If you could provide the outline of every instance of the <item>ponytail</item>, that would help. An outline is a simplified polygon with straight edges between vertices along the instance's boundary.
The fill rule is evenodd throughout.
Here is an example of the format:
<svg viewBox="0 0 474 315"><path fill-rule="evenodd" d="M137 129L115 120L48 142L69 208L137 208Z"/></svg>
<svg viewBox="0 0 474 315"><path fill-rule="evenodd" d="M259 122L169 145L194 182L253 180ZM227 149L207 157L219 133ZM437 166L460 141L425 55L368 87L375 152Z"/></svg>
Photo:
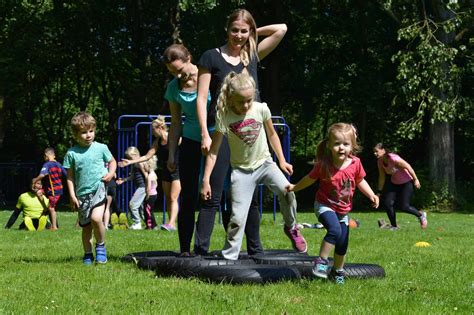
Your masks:
<svg viewBox="0 0 474 315"><path fill-rule="evenodd" d="M221 87L216 107L217 107L216 119L219 129L223 131L227 131L227 128L224 124L224 120L227 115L231 109L228 100L236 91L252 88L255 94L256 85L255 82L251 76L249 75L247 71L242 71L244 72L238 74L232 71L225 78Z"/></svg>

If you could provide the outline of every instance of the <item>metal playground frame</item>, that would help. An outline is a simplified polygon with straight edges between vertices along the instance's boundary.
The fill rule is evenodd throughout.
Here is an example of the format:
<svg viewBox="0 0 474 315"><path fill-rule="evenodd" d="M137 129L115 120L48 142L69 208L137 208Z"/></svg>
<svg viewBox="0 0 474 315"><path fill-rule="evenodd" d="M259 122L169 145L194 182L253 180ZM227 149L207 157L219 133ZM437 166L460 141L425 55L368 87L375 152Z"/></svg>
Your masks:
<svg viewBox="0 0 474 315"><path fill-rule="evenodd" d="M151 147L153 140L152 130L151 125L152 121L158 117L158 115L121 115L118 119L117 161L123 159L125 150L130 146L135 146L142 149L145 141L146 149L139 151L146 152ZM290 129L283 117L279 116L272 116L273 125L279 136L282 146L284 157L290 163ZM117 187L118 206L128 214L128 204L134 191L133 183L127 182ZM259 185L259 200L260 214L263 214L263 207L264 185ZM117 168L117 173L118 177L123 178L128 176L130 170L128 166L126 168ZM273 220L276 221L277 205L276 195L273 195ZM166 215L166 200L163 196L163 223L165 223ZM168 126L170 125L171 115L163 115ZM276 159L274 153L272 158Z"/></svg>

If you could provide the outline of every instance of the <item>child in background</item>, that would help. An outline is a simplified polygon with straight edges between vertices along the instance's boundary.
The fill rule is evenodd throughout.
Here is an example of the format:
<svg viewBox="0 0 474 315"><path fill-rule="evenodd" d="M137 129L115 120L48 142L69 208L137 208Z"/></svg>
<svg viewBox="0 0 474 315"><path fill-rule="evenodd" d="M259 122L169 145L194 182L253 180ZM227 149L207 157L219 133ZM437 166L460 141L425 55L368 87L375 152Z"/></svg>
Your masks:
<svg viewBox="0 0 474 315"><path fill-rule="evenodd" d="M46 195L49 200L49 213L51 221L51 226L50 230L57 230L58 228L57 222L56 207L63 192L63 188L62 177L67 177L66 171L62 165L55 160L55 151L52 147L47 147L44 152L44 158L45 162L42 167L39 175L32 180L32 187L34 187L37 181L43 181L43 187L46 187L45 192Z"/></svg>
<svg viewBox="0 0 474 315"><path fill-rule="evenodd" d="M21 212L23 214L23 221L20 225L19 229L26 229L29 231L40 231L47 227L48 221L47 213L49 212L48 205L48 200L43 191L41 181L35 181L30 191L21 194L17 201L16 208L10 217L4 228L8 229L12 227Z"/></svg>
<svg viewBox="0 0 474 315"><path fill-rule="evenodd" d="M206 160L201 192L203 199L211 198L210 176L216 162L218 152L224 136L227 135L230 148L230 158L232 169L231 177L232 211L227 233L227 239L222 254L225 258L234 260L238 259L250 205L255 188L261 183L266 185L273 192L278 195L281 210L285 222L284 231L291 241L296 250L303 253L307 251L307 244L296 225L296 199L294 193L285 191L289 183L272 158L268 146L267 137L279 161L280 168L287 174L291 175L293 171L292 165L287 163L283 154L279 138L274 129L269 108L265 103L255 102L256 84L252 77L245 71L239 74L231 72L225 78L219 95L216 130L213 136L211 147Z"/></svg>
<svg viewBox="0 0 474 315"><path fill-rule="evenodd" d="M146 178L147 174L144 169L144 163L139 163L137 164L133 164L131 169L130 176L124 179L120 179L120 178L116 181L118 185L120 185L125 182L132 180L136 190L135 191L129 203L129 207L131 214L133 223L130 227L130 229L135 230L142 230L141 220L141 216L140 214L143 210L143 203L145 199L146 195ZM140 158L140 153L137 147L131 146L126 149L125 154L126 158L132 160Z"/></svg>
<svg viewBox="0 0 474 315"><path fill-rule="evenodd" d="M174 170L170 171L167 167L169 153L168 144L169 146L168 135L168 131L166 125L164 116L161 115L152 121L152 133L155 138L149 150L144 156L133 158L123 159L119 163L120 167L147 161L157 154L160 160L161 170L159 176L162 182L162 186L166 199L167 211L169 215L168 218L168 223L161 225L161 230L172 231L176 231L176 219L178 215L178 208L179 210L178 200L181 189L181 184L179 174L179 164L176 164ZM173 159L179 159L179 150L175 150L174 153Z"/></svg>
<svg viewBox="0 0 474 315"><path fill-rule="evenodd" d="M67 182L72 205L78 210L79 223L82 228L82 240L84 251L83 264L90 265L94 262L94 257L92 251L92 235L93 233L96 241L95 251L96 255L95 259L98 264L106 264L107 258L105 243L105 228L103 222L103 216L106 200L106 190L105 183L109 182L114 176L116 169L116 162L110 151L106 145L95 141L96 121L89 113L84 112L80 112L71 118L71 131L78 144L68 150L64 159L64 166L67 170L68 177ZM108 162L108 170L103 166Z"/></svg>
<svg viewBox="0 0 474 315"><path fill-rule="evenodd" d="M154 211L155 203L157 199L157 194L158 178L155 172L157 165L157 160L156 156L154 156L146 162L144 162L144 169L147 174L146 192L145 205L145 212L144 210L145 222L146 228L151 230L155 229L157 225L154 215Z"/></svg>
<svg viewBox="0 0 474 315"><path fill-rule="evenodd" d="M376 209L379 204L379 198L374 193L364 178L366 174L360 160L355 155L360 149L357 139L356 129L353 125L344 123L336 123L329 127L328 136L317 145L316 162L311 172L302 179L295 185L290 184L287 188L288 191L299 191L320 180L319 188L316 192L315 211L319 221L323 224L327 231L321 245L318 257L313 268L313 275L322 278L328 278L328 257L334 249L334 268L331 277L339 284L344 284L344 263L349 241L349 219L348 214L352 208L352 200L356 187L371 200Z"/></svg>
<svg viewBox="0 0 474 315"><path fill-rule="evenodd" d="M117 192L117 185L116 180L117 176L115 173L112 180L106 184L107 194L106 200L106 205L104 213L104 226L108 229L117 229L119 230L128 229L128 221L125 213L123 213L118 205L116 198ZM105 168L108 168L107 164Z"/></svg>

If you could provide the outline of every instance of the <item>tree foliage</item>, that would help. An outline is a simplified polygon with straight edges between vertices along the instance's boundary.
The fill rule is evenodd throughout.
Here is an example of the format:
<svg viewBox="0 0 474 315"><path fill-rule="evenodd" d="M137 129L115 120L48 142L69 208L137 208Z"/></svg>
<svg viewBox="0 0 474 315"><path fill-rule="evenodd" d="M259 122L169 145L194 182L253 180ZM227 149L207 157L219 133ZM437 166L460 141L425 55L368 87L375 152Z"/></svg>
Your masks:
<svg viewBox="0 0 474 315"><path fill-rule="evenodd" d="M416 167L427 173L427 145L432 127L439 123L446 123L453 128L455 142L461 144L454 149L458 177L469 178L473 176L474 162L468 157L473 155L473 60L472 51L473 9L471 0L430 0L334 1L249 0L99 1L70 1L58 0L22 1L2 0L0 4L0 77L0 107L0 160L32 161L40 159L43 148L50 145L56 147L60 158L72 143L68 129L68 121L76 111L88 110L98 119L98 139L115 147L117 117L124 114L155 114L168 112L163 103L164 88L170 78L160 61L161 52L172 42L182 42L191 50L195 63L205 50L222 45L225 41L224 27L228 14L237 7L245 7L252 12L258 25L287 23L288 31L281 45L259 65L259 83L263 100L268 102L273 113L283 115L291 127L293 161L313 160L316 144L324 137L327 126L336 121L352 122L358 127L361 142L367 148L362 154L369 176L375 179L376 169L370 148L378 141L388 142ZM301 167L297 172L306 172L308 167Z"/></svg>

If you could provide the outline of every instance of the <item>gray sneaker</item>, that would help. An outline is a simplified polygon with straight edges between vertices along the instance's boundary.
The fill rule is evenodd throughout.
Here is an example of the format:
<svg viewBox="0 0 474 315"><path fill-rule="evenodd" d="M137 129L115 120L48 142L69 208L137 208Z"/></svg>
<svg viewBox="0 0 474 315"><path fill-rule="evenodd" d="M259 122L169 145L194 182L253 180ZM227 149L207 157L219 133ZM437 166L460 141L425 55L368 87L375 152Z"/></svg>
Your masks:
<svg viewBox="0 0 474 315"><path fill-rule="evenodd" d="M327 260L320 257L317 257L315 260L314 265L312 269L312 273L317 277L327 279L328 277L328 269L329 269Z"/></svg>

